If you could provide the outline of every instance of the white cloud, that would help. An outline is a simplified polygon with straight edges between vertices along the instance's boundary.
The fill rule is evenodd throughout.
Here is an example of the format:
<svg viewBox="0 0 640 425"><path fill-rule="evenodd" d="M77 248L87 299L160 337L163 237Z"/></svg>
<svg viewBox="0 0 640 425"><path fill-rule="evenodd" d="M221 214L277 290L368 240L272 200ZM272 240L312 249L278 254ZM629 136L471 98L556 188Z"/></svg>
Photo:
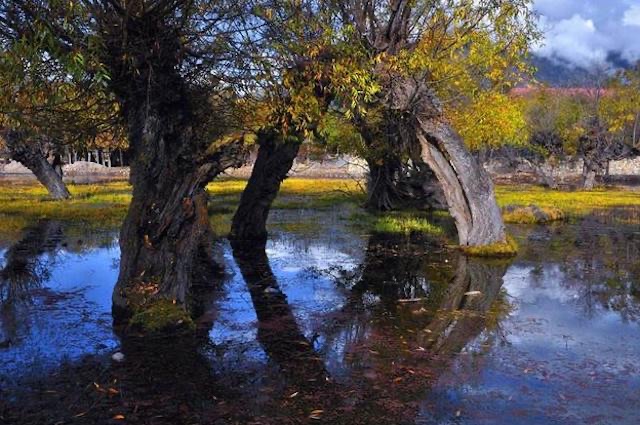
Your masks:
<svg viewBox="0 0 640 425"><path fill-rule="evenodd" d="M632 5L629 9L625 11L623 18L623 24L626 26L640 26L640 5Z"/></svg>
<svg viewBox="0 0 640 425"><path fill-rule="evenodd" d="M634 62L640 60L640 0L535 0L534 7L540 18L540 22L545 35L543 43L535 49L537 53L548 58L565 61L576 66L587 67L606 62L611 54L616 54L630 62Z"/></svg>

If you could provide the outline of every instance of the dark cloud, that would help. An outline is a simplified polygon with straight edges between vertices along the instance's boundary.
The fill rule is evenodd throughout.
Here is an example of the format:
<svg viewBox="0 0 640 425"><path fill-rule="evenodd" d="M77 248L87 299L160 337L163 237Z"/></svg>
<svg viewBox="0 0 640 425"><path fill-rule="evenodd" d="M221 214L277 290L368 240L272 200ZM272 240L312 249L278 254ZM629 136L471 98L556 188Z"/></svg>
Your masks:
<svg viewBox="0 0 640 425"><path fill-rule="evenodd" d="M534 0L534 8L540 16L540 22L545 35L544 43L535 49L537 54L548 59L556 60L585 68L598 64L608 63L613 66L625 62L635 62L640 60L640 0Z"/></svg>

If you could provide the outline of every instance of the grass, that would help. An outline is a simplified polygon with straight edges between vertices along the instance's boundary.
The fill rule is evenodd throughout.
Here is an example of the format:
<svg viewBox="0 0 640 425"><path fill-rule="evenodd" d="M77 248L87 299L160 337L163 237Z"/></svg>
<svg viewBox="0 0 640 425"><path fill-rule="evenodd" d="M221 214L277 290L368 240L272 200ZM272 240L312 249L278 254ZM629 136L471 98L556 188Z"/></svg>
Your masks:
<svg viewBox="0 0 640 425"><path fill-rule="evenodd" d="M497 258L504 257L512 257L516 255L519 247L515 239L511 236L507 236L507 240L505 242L497 243L485 246L461 246L460 248L466 255L477 257Z"/></svg>
<svg viewBox="0 0 640 425"><path fill-rule="evenodd" d="M131 198L131 188L126 182L113 182L96 185L68 185L73 198L65 201L53 201L48 198L45 189L36 184L0 186L0 221L4 232L20 231L26 224L39 219L50 219L83 222L92 227L117 227L124 217ZM640 193L622 189L565 192L550 190L534 186L497 186L496 191L500 207L513 206L511 210L504 213L505 222L532 223L547 222L563 218L583 216L599 210L623 207L640 207ZM351 180L290 178L283 182L280 193L272 209L326 209L345 204L358 205L364 201L364 195L358 183ZM211 224L215 234L222 235L228 233L235 208L247 181L230 179L217 181L208 185L207 190L212 196L210 207ZM439 235L443 230L428 221L420 211L389 215L354 214L352 219L376 231L390 233L403 233L420 232ZM284 230L305 229L284 224L279 226Z"/></svg>
<svg viewBox="0 0 640 425"><path fill-rule="evenodd" d="M560 211L566 216L578 217L587 215L597 210L627 207L640 207L640 192L622 189L601 189L590 191L558 191L535 186L497 186L496 191L497 201L501 207L512 205L525 207L534 205L542 209L555 209Z"/></svg>
<svg viewBox="0 0 640 425"><path fill-rule="evenodd" d="M131 197L131 190L128 184L120 182L108 183L110 184L92 185L68 185L73 199L60 201L49 200L45 189L35 185L13 186L9 187L5 186L0 187L0 215L4 231L19 230L24 227L24 223L40 219L52 219L65 221L84 222L92 226L106 227L119 225L127 210Z"/></svg>
<svg viewBox="0 0 640 425"><path fill-rule="evenodd" d="M418 217L409 217L386 215L377 218L374 222L373 227L373 231L380 233L403 234L420 233L432 235L443 235L443 229L429 222L427 219Z"/></svg>
<svg viewBox="0 0 640 425"><path fill-rule="evenodd" d="M506 223L527 224L542 224L564 220L566 216L562 210L556 207L539 207L535 205L525 206L527 207L511 205L503 208L503 218Z"/></svg>

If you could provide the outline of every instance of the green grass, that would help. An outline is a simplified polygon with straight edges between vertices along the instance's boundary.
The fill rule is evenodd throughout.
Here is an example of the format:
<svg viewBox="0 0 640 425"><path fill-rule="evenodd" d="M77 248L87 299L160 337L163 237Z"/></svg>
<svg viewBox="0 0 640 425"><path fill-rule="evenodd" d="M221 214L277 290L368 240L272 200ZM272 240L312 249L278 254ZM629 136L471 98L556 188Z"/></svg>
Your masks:
<svg viewBox="0 0 640 425"><path fill-rule="evenodd" d="M427 219L419 217L409 217L386 215L377 218L374 222L373 227L373 231L380 233L403 234L420 233L432 235L443 235L443 229L429 222Z"/></svg>
<svg viewBox="0 0 640 425"><path fill-rule="evenodd" d="M564 220L566 217L565 213L559 208L555 207L539 207L535 205L525 206L516 206L512 205L503 209L503 213L502 213L505 223L528 224L542 224Z"/></svg>
<svg viewBox="0 0 640 425"><path fill-rule="evenodd" d="M20 231L25 225L38 219L52 219L86 223L90 226L107 227L117 227L125 216L131 197L131 188L126 182L114 182L95 185L68 185L73 199L62 201L51 201L44 188L36 184L0 186L0 221L3 232ZM499 205L520 207L504 214L506 222L528 223L541 222L529 207L533 205L547 214L550 221L568 217L583 216L599 210L623 207L640 207L640 193L622 189L566 192L550 190L535 186L497 186L496 191ZM364 200L364 195L358 183L352 180L291 178L284 181L279 195L272 209L327 209L342 205L360 206ZM210 212L212 227L218 236L228 233L232 217L246 183L245 180L218 180L206 187L211 195ZM403 233L420 232L439 235L442 230L428 221L421 212L405 212L391 215L354 214L352 220L380 232ZM280 225L284 230L293 228L287 225Z"/></svg>
<svg viewBox="0 0 640 425"><path fill-rule="evenodd" d="M496 186L496 194L499 205L503 207L510 205L523 206L535 205L540 208L554 208L559 210L567 216L582 216L587 215L597 210L626 207L640 207L640 192L622 189L601 189L590 191L558 191L535 186Z"/></svg>
<svg viewBox="0 0 640 425"><path fill-rule="evenodd" d="M515 239L508 235L506 242L497 243L485 246L461 246L460 249L466 254L470 256L492 258L511 257L516 256L519 248Z"/></svg>
<svg viewBox="0 0 640 425"><path fill-rule="evenodd" d="M169 300L163 300L156 301L149 306L134 314L130 319L129 324L132 329L140 331L146 334L162 333L171 330L187 330L191 331L195 330L195 324L189 315L183 308Z"/></svg>

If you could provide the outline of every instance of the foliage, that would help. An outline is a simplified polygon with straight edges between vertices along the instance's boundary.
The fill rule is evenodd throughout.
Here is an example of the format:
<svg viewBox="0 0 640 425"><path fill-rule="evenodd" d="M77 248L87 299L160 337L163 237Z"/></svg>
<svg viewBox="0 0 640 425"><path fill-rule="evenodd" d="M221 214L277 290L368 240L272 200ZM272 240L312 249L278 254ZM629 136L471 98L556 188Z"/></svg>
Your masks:
<svg viewBox="0 0 640 425"><path fill-rule="evenodd" d="M458 131L468 147L473 150L497 148L506 145L522 146L527 142L528 134L524 111L524 102L520 99L516 99L499 92L487 91L480 93L466 102L458 104L448 109L448 115L453 125Z"/></svg>

